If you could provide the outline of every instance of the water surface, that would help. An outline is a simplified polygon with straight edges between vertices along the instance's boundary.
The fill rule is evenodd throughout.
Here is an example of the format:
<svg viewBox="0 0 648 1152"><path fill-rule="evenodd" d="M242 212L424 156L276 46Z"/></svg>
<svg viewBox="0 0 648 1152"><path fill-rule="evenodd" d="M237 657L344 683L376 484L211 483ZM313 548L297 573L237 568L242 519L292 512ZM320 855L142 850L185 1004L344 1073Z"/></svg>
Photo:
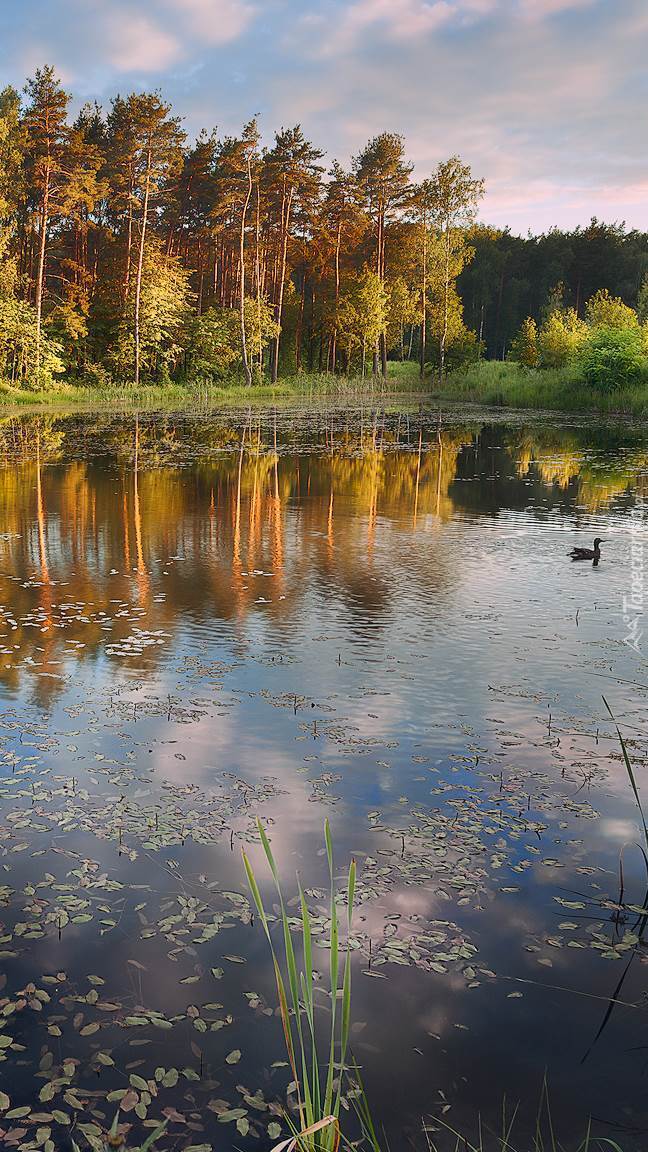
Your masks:
<svg viewBox="0 0 648 1152"><path fill-rule="evenodd" d="M330 820L341 882L351 855L358 861L358 904L354 925L353 1048L377 1116L393 1143L426 1146L420 1124L466 1128L499 1123L503 1095L520 1105L521 1128L532 1124L546 1069L554 1118L567 1146L578 1143L590 1114L598 1131L633 1149L646 1146L645 901L641 822L604 694L626 737L640 785L648 762L645 648L630 645L631 549L645 534L648 446L643 430L474 415L368 409L6 418L2 424L0 575L0 982L2 1085L18 1112L0 1121L8 1148L49 1129L63 1148L71 1130L96 1143L123 1094L135 1135L165 1114L171 1118L169 1146L266 1147L277 1133L289 1081L265 941L251 913L239 852L244 844L261 870L254 820L264 820L289 894L298 871L325 926L324 818ZM566 553L599 535L605 538L601 564L571 564Z"/></svg>

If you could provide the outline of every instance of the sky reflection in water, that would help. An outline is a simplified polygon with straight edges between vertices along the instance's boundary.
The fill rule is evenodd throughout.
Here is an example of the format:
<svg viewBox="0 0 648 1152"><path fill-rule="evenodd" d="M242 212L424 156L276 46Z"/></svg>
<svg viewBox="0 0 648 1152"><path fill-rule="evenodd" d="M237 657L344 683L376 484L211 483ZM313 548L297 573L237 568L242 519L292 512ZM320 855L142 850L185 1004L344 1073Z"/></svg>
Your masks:
<svg viewBox="0 0 648 1152"><path fill-rule="evenodd" d="M618 910L620 850L639 838L637 815L603 692L626 732L639 776L646 759L645 686L645 657L623 643L622 599L630 593L630 526L646 490L648 446L638 431L455 419L438 427L433 416L334 410L318 413L104 416L20 417L1 424L4 466L0 473L0 748L3 760L0 897L3 997L15 1005L28 979L52 997L43 1007L12 1010L6 1030L28 1050L7 1049L3 1080L14 1106L32 1104L66 1057L78 1062L65 1084L35 1109L79 1110L98 1127L116 1108L105 1095L161 1068L181 1070L148 1106L148 1118L175 1108L173 1130L221 1148L246 1142L223 1114L239 1106L264 1142L287 1081L278 1023L264 941L249 916L239 850L262 815L287 886L299 869L315 909L322 906L325 877L320 845L325 815L331 820L340 873L352 852L358 859L360 906L355 925L354 1047L380 1118L393 1134L406 1126L420 1145L420 1116L471 1126L478 1111L495 1123L504 1091L531 1120L547 1067L555 1117L570 1138L592 1111L603 1134L622 1133L625 1147L639 1147L648 1120L644 1106L643 1011L646 960L631 907L643 903L645 872L636 846L624 849L624 909ZM567 551L599 534L606 539L600 567L570 564ZM591 1047L627 962L629 972L602 1035ZM245 1103L261 1087L268 1109ZM83 999L94 986L109 1010Z"/></svg>

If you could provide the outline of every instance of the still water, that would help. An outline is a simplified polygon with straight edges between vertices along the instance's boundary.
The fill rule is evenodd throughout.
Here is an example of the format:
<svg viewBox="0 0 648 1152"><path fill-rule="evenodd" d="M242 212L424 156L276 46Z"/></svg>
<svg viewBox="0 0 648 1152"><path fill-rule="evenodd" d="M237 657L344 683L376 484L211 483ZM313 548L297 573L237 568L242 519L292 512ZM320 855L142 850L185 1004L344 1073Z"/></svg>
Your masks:
<svg viewBox="0 0 648 1152"><path fill-rule="evenodd" d="M341 884L352 855L358 866L353 965L352 1042L374 1113L395 1148L447 1141L443 1123L469 1133L501 1123L502 1101L519 1106L520 1144L533 1124L546 1071L554 1122L566 1147L577 1147L591 1114L595 1131L631 1149L646 1147L648 1063L644 832L606 699L624 735L640 789L648 766L646 637L633 604L631 548L643 539L648 488L648 442L646 430L446 414L332 408L318 412L20 416L0 423L0 1082L2 1146L97 1141L122 1096L133 1142L164 1116L171 1118L163 1146L266 1147L279 1136L289 1080L266 943L251 908L241 862L242 845L264 875L254 820L264 820L289 898L300 874L314 914L326 918L325 818L330 822ZM600 565L571 563L566 553L598 535L605 539Z"/></svg>

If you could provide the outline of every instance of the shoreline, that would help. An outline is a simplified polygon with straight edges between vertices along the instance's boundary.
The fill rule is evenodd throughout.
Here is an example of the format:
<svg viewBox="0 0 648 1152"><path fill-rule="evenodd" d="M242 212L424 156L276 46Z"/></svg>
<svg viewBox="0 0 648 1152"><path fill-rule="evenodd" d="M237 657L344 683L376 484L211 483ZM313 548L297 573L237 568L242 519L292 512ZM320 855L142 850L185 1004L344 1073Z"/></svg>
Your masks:
<svg viewBox="0 0 648 1152"><path fill-rule="evenodd" d="M430 387L430 377L421 385L417 364L392 362L390 376L386 383L359 377L352 378L314 375L287 377L276 385L246 385L148 384L135 388L127 385L101 389L81 384L66 384L41 392L0 387L0 416L26 412L55 412L59 411L104 412L130 410L150 411L239 407L251 404L258 406L280 406L302 402L382 404L397 403L442 409L445 404L477 411L486 409L503 415L507 412L575 418L596 418L615 421L648 423L648 389L641 388L626 392L596 394L566 374L537 369L520 369L518 365L496 361L484 361L448 375L444 388Z"/></svg>

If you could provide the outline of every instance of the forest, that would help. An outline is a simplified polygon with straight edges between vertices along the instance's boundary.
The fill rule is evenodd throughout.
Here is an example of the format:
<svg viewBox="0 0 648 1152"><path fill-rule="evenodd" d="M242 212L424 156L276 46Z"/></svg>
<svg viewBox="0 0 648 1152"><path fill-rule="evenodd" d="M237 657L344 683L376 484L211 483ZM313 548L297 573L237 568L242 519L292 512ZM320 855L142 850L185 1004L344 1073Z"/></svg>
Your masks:
<svg viewBox="0 0 648 1152"><path fill-rule="evenodd" d="M307 373L386 378L389 362L409 362L412 379L442 384L446 374L483 360L515 360L525 368L563 368L578 359L585 380L604 389L616 381L634 384L646 378L648 299L648 235L594 220L586 227L522 238L477 222L485 184L457 155L440 162L427 178L416 182L403 137L386 131L367 142L344 169L305 137L299 124L276 132L272 146L262 147L260 125L253 119L235 137L204 131L193 142L160 92L115 95L108 108L87 104L73 117L72 98L49 66L29 79L22 94L9 87L0 93L0 380L5 391L55 389L60 380L108 390L115 383L221 382L252 386Z"/></svg>

